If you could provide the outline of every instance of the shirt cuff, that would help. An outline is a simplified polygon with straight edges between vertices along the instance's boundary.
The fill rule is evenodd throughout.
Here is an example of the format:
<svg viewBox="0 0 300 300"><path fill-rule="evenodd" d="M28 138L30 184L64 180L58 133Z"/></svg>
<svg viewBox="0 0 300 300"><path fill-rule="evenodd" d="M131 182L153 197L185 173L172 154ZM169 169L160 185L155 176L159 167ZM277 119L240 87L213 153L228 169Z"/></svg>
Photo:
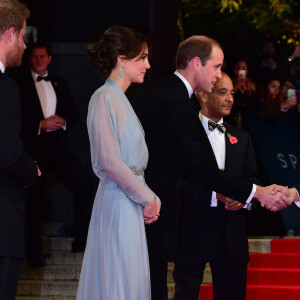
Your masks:
<svg viewBox="0 0 300 300"><path fill-rule="evenodd" d="M250 203L256 191L256 184L253 184L252 190L247 200L246 199L246 204L242 207L244 208L248 208L248 206L252 203Z"/></svg>
<svg viewBox="0 0 300 300"><path fill-rule="evenodd" d="M300 201L295 201L294 204L295 202L296 206L300 208ZM294 188L296 191L299 197L299 195L298 190Z"/></svg>

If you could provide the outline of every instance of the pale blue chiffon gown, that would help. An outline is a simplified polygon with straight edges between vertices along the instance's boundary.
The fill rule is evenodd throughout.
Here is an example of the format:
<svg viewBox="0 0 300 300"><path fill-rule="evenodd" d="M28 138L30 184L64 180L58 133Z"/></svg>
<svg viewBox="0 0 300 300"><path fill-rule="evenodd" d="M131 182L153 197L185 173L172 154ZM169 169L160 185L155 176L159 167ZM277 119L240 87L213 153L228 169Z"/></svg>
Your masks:
<svg viewBox="0 0 300 300"><path fill-rule="evenodd" d="M145 185L144 176L137 174L146 169L148 158L148 152L144 137L144 131L127 98L118 85L112 79L107 79L106 83L93 94L89 105L87 122L90 142L93 170L100 179L100 182L96 196L89 228L87 243L82 266L77 296L77 300L151 300L149 265L143 215L143 207L151 203L154 198L154 193Z"/></svg>

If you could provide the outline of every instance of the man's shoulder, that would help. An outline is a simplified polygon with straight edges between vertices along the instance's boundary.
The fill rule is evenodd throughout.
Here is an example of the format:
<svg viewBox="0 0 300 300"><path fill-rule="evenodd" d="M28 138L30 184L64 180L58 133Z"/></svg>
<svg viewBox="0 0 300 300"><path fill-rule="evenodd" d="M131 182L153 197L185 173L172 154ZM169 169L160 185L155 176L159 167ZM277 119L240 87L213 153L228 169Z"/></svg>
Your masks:
<svg viewBox="0 0 300 300"><path fill-rule="evenodd" d="M150 95L156 98L165 99L165 100L169 99L173 101L177 99L183 100L188 97L188 93L186 88L184 84L176 75L172 74L168 76L155 82L151 83L144 89L143 90L141 94L144 95Z"/></svg>
<svg viewBox="0 0 300 300"><path fill-rule="evenodd" d="M2 96L5 94L10 93L15 95L19 90L17 82L15 80L4 74L1 74L0 77L0 88Z"/></svg>
<svg viewBox="0 0 300 300"><path fill-rule="evenodd" d="M60 75L50 72L49 71L48 75L51 81L55 81L61 83L67 83L67 82L66 78Z"/></svg>

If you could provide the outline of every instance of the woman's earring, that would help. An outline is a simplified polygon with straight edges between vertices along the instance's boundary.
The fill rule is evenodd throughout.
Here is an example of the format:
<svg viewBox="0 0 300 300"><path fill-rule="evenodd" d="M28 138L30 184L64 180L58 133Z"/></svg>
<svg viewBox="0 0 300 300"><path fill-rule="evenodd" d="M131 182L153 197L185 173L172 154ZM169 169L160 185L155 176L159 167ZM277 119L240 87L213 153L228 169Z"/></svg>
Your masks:
<svg viewBox="0 0 300 300"><path fill-rule="evenodd" d="M124 65L122 65L121 68L121 70L119 74L118 73L119 78L123 78L124 76Z"/></svg>

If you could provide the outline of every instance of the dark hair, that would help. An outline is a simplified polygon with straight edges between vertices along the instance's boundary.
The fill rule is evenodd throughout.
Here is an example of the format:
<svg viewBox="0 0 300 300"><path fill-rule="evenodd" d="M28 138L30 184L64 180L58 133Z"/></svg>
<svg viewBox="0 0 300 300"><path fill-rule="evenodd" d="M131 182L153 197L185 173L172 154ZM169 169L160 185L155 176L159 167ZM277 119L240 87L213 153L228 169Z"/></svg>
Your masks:
<svg viewBox="0 0 300 300"><path fill-rule="evenodd" d="M206 62L211 58L211 54L213 46L218 47L222 49L221 45L215 40L205 36L193 36L180 43L180 44L177 50L176 57L176 69L185 69L190 61L195 57L199 57L203 66L205 66Z"/></svg>
<svg viewBox="0 0 300 300"><path fill-rule="evenodd" d="M48 56L52 56L50 46L46 43L41 42L37 42L37 43L32 44L29 49L29 55L31 55L34 49L38 49L45 48L46 52L47 52Z"/></svg>
<svg viewBox="0 0 300 300"><path fill-rule="evenodd" d="M125 57L125 59L131 59L136 57L142 52L146 44L150 50L151 46L149 40L142 34L135 30L131 28L120 26L114 26L107 29L104 33L100 41L88 45L86 51L90 58L91 62L96 69L106 76L110 76L109 75L116 65L117 61L117 57L120 55Z"/></svg>
<svg viewBox="0 0 300 300"><path fill-rule="evenodd" d="M21 30L23 26L25 20L29 17L30 13L30 12L26 5L16 0L0 0L0 36L2 36L6 30L11 29L9 28L14 28L14 29L16 33L20 33Z"/></svg>

